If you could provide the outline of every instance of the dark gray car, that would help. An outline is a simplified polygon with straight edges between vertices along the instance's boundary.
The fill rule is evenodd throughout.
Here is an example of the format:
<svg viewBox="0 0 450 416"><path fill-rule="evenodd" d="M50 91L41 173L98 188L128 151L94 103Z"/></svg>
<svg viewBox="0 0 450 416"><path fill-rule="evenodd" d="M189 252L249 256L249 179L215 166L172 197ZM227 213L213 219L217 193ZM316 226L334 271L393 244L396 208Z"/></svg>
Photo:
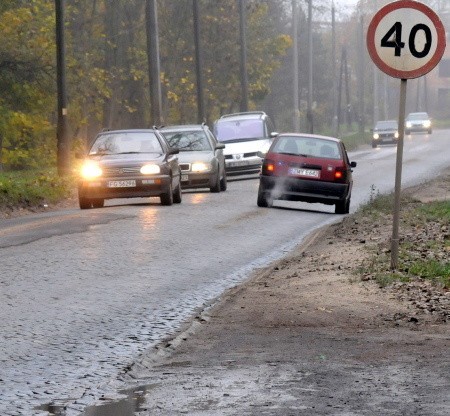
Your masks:
<svg viewBox="0 0 450 416"><path fill-rule="evenodd" d="M164 127L159 129L171 146L178 148L180 152L178 156L181 170L181 182L182 188L209 188L211 192L218 192L227 190L227 177L225 169L224 144L218 142L213 134L206 125L181 125Z"/></svg>
<svg viewBox="0 0 450 416"><path fill-rule="evenodd" d="M131 130L118 130L102 132L98 134L87 155L80 155L84 160L80 172L78 188L79 204L81 209L98 208L103 207L105 199L120 198L153 197L159 197L162 205L170 205L181 202L182 198L180 180L181 175L177 157L178 149L170 147L162 135L155 129L135 129Z"/></svg>
<svg viewBox="0 0 450 416"><path fill-rule="evenodd" d="M373 130L372 143L372 147L375 148L379 145L388 143L389 144L397 144L399 136L398 127L398 122L395 120L384 120L382 121L378 121L375 126Z"/></svg>

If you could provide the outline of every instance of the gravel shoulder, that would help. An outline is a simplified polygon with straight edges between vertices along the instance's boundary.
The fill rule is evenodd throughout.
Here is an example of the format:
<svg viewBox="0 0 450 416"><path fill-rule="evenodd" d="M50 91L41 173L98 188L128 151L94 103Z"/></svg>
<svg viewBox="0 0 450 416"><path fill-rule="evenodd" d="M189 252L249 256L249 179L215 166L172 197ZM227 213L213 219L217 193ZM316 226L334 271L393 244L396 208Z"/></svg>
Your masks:
<svg viewBox="0 0 450 416"><path fill-rule="evenodd" d="M245 283L227 292L214 307L200 314L191 326L177 336L144 355L123 378L137 386L147 385L137 414L242 415L450 415L450 337L449 314L450 293L425 284L399 285L382 289L371 279L355 273L372 246L387 244L392 229L391 218L376 224L350 215L341 223L322 229L307 240L290 256L257 273ZM415 198L425 202L436 198L450 200L449 176L408 190ZM434 299L441 308L420 307Z"/></svg>

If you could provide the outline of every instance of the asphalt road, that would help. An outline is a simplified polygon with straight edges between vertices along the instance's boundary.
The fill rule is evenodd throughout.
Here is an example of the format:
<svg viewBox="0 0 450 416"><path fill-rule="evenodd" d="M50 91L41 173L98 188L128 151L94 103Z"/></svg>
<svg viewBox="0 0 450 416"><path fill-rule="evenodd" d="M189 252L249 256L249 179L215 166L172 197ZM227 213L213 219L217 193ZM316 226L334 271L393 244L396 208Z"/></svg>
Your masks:
<svg viewBox="0 0 450 416"><path fill-rule="evenodd" d="M103 209L83 211L74 209L0 221L0 313L2 340L0 347L0 415L40 414L35 408L50 403L78 402L81 408L106 392L116 389L115 379L134 359L177 328L226 289L242 282L253 270L285 255L313 230L339 219L333 207L278 201L273 209L262 209L255 206L258 182L255 178L230 182L228 192L217 194L189 191L184 193L182 204L169 207L161 207L158 200L113 200ZM413 135L406 138L403 169L404 186L423 182L450 167L450 131L437 130L431 135ZM351 210L377 194L390 191L394 188L396 146L387 146L375 149L369 148L349 154L358 165L354 172L355 183Z"/></svg>

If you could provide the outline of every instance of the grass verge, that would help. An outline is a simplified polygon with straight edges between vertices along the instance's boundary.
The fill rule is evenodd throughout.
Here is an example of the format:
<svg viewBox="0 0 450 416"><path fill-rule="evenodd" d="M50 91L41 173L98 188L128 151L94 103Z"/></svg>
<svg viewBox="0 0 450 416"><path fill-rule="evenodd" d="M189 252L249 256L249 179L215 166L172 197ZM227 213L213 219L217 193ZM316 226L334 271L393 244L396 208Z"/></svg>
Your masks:
<svg viewBox="0 0 450 416"><path fill-rule="evenodd" d="M56 203L69 197L74 187L74 179L70 177L58 177L56 170L36 171L30 171L8 172L9 173L0 172L0 209L14 210L20 208L31 208L40 206L49 203Z"/></svg>
<svg viewBox="0 0 450 416"><path fill-rule="evenodd" d="M383 288L395 282L407 282L418 279L427 280L440 288L450 289L450 201L445 201L422 203L407 195L402 197L400 219L401 238L399 248L399 261L397 270L390 270L390 242L383 241L374 246L369 246L370 256L363 263L357 272L367 274ZM393 195L375 197L365 206L359 210L358 215L367 218L374 223L390 218L393 204Z"/></svg>

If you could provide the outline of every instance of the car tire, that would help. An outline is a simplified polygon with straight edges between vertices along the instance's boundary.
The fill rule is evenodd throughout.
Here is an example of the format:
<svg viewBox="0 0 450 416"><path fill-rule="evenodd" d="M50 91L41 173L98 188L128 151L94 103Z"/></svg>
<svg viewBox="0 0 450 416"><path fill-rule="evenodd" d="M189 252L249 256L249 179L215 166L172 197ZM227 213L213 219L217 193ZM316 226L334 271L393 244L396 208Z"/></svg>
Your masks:
<svg viewBox="0 0 450 416"><path fill-rule="evenodd" d="M160 195L160 197L161 205L166 206L171 206L173 203L173 194L172 187L171 183L168 187L167 192L164 193Z"/></svg>
<svg viewBox="0 0 450 416"><path fill-rule="evenodd" d="M88 209L92 208L92 200L88 198L83 197L79 197L79 205L80 209Z"/></svg>
<svg viewBox="0 0 450 416"><path fill-rule="evenodd" d="M92 207L95 208L103 208L104 206L104 199L100 198L94 198L96 199L92 199Z"/></svg>
<svg viewBox="0 0 450 416"><path fill-rule="evenodd" d="M222 178L220 182L220 190L222 191L226 191L227 189L227 176L225 171L224 169L224 173Z"/></svg>
<svg viewBox="0 0 450 416"><path fill-rule="evenodd" d="M337 202L335 206L335 213L338 214L348 214L350 211L350 202L351 198L349 197L348 199L341 201Z"/></svg>
<svg viewBox="0 0 450 416"><path fill-rule="evenodd" d="M215 178L214 183L210 188L210 192L215 193L217 193L221 191L221 184L220 177L220 173L218 172L216 177Z"/></svg>
<svg viewBox="0 0 450 416"><path fill-rule="evenodd" d="M182 202L182 195L181 184L179 184L176 189L173 195L173 203L174 203L178 204Z"/></svg>
<svg viewBox="0 0 450 416"><path fill-rule="evenodd" d="M377 148L378 145L376 144L378 143L372 142L372 148Z"/></svg>
<svg viewBox="0 0 450 416"><path fill-rule="evenodd" d="M428 134L432 134L432 129L429 129L428 132Z"/></svg>
<svg viewBox="0 0 450 416"><path fill-rule="evenodd" d="M411 135L411 131L407 130L405 130L405 134L407 135Z"/></svg>
<svg viewBox="0 0 450 416"><path fill-rule="evenodd" d="M273 199L268 192L265 191L261 185L260 185L258 190L257 205L259 207L265 208L269 208L272 207L273 203Z"/></svg>

